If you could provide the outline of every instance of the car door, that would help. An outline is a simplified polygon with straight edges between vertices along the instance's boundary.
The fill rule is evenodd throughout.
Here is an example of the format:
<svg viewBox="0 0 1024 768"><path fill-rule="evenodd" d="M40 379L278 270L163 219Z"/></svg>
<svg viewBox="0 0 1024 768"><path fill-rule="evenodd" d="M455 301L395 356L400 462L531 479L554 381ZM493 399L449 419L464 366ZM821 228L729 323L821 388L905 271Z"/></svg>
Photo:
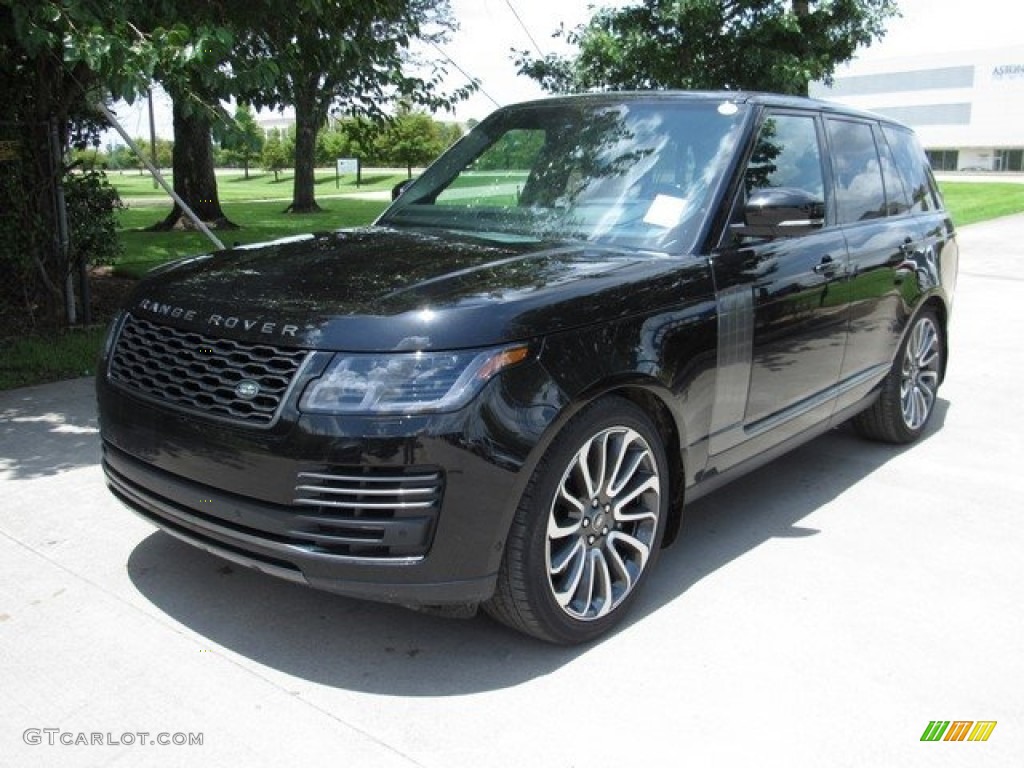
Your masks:
<svg viewBox="0 0 1024 768"><path fill-rule="evenodd" d="M709 469L723 470L828 419L833 410L847 333L846 244L842 233L834 224L820 118L813 112L778 110L765 113L733 206L731 230L712 259L719 311L718 369L709 448L712 459ZM767 191L813 202L801 221L788 222L772 237L745 226L754 214L750 206Z"/></svg>
<svg viewBox="0 0 1024 768"><path fill-rule="evenodd" d="M840 376L839 410L858 403L888 373L917 292L922 269L927 271L929 260L934 268L934 250L927 246L924 222L912 212L928 203L920 195L914 203L896 167L890 147L879 125L875 122L830 116L825 122L835 182L838 224L846 239L849 256L850 328Z"/></svg>

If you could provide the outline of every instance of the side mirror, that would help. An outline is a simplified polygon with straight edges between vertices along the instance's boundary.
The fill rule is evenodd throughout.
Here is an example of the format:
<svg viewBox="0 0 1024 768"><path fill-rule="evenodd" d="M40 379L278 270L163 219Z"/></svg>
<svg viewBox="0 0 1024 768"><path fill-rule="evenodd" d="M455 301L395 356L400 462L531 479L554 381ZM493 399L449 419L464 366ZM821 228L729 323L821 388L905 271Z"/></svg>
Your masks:
<svg viewBox="0 0 1024 768"><path fill-rule="evenodd" d="M825 206L823 201L802 188L757 188L750 193L744 209L744 223L733 227L734 233L748 237L787 237L803 235L820 228L824 225Z"/></svg>
<svg viewBox="0 0 1024 768"><path fill-rule="evenodd" d="M407 179L395 185L391 191L391 200L394 201L413 183L414 179Z"/></svg>

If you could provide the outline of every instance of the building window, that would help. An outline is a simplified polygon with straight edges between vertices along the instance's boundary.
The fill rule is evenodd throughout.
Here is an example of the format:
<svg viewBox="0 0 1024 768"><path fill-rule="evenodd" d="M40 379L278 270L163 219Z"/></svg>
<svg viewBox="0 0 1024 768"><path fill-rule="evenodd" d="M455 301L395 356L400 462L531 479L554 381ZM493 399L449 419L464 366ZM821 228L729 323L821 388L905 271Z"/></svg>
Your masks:
<svg viewBox="0 0 1024 768"><path fill-rule="evenodd" d="M995 170L1004 171L1020 171L1024 170L1024 150L1017 149L1011 150L996 150L995 166Z"/></svg>
<svg viewBox="0 0 1024 768"><path fill-rule="evenodd" d="M972 103L959 103L935 104L885 107L876 107L872 110L913 127L937 125L971 125Z"/></svg>
<svg viewBox="0 0 1024 768"><path fill-rule="evenodd" d="M958 169L958 150L927 150L927 154L929 162L933 170L938 171L954 171Z"/></svg>
<svg viewBox="0 0 1024 768"><path fill-rule="evenodd" d="M825 91L830 97L842 97L900 92L917 92L929 89L949 89L970 88L974 87L975 69L973 65L867 75L858 75L836 78L831 87Z"/></svg>

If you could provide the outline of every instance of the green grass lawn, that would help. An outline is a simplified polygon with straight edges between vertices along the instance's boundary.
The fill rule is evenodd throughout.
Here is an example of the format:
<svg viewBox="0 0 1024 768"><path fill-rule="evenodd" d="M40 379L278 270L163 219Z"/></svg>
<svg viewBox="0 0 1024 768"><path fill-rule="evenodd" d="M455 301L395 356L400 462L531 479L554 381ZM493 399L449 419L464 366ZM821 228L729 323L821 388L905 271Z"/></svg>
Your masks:
<svg viewBox="0 0 1024 768"><path fill-rule="evenodd" d="M85 329L73 329L55 336L30 337L7 341L0 341L0 390L8 389L93 374L105 330L97 326Z"/></svg>
<svg viewBox="0 0 1024 768"><path fill-rule="evenodd" d="M955 223L958 227L1024 211L1024 184L991 182L982 183L962 182L941 182L940 186L947 206Z"/></svg>
<svg viewBox="0 0 1024 768"><path fill-rule="evenodd" d="M276 182L273 173L251 168L248 180L241 170L217 174L220 201L290 200L293 189L293 171L280 172ZM389 169L364 169L361 183L357 188L355 176L351 175L342 176L337 186L334 169L316 169L316 187L318 196L363 192L390 191L392 187L407 178L407 173L397 173ZM108 172L108 179L117 189L121 197L137 204L151 203L157 206L170 198L162 188L154 188L154 182L148 173L141 175L134 171ZM168 173L164 178L172 185L172 176Z"/></svg>

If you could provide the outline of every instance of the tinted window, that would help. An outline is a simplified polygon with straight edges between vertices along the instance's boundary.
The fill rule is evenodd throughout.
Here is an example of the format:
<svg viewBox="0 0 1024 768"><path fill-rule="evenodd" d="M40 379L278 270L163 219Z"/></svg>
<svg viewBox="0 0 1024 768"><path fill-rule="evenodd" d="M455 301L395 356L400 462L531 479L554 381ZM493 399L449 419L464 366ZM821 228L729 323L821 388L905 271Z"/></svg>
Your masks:
<svg viewBox="0 0 1024 768"><path fill-rule="evenodd" d="M897 169L911 197L912 210L919 212L931 210L937 206L936 202L937 198L933 179L926 156L912 133L892 126L884 126L883 133L892 150Z"/></svg>
<svg viewBox="0 0 1024 768"><path fill-rule="evenodd" d="M813 116L777 114L768 117L762 125L755 148L745 174L746 190L748 194L754 189L774 187L802 189L812 194L816 199L823 200L824 187L819 143Z"/></svg>
<svg viewBox="0 0 1024 768"><path fill-rule="evenodd" d="M493 207L516 206L520 201L522 192L545 141L545 131L537 129L515 129L507 132L455 178L436 198L436 205L454 205L466 207Z"/></svg>
<svg viewBox="0 0 1024 768"><path fill-rule="evenodd" d="M901 177L898 172L888 144L882 137L878 136L876 127L876 142L879 152L887 202L887 215L896 215L905 213L911 209L911 202L909 194Z"/></svg>
<svg viewBox="0 0 1024 768"><path fill-rule="evenodd" d="M439 229L465 232L500 241L512 239L549 240L582 239L657 250L686 250L704 224L711 199L738 147L748 108L727 101L645 102L629 100L622 104L556 103L515 107L496 112L445 154L400 196L379 221L385 226Z"/></svg>
<svg viewBox="0 0 1024 768"><path fill-rule="evenodd" d="M850 223L884 216L886 212L886 203L881 166L870 123L864 123L829 119L827 123L835 177L838 215L840 223Z"/></svg>

